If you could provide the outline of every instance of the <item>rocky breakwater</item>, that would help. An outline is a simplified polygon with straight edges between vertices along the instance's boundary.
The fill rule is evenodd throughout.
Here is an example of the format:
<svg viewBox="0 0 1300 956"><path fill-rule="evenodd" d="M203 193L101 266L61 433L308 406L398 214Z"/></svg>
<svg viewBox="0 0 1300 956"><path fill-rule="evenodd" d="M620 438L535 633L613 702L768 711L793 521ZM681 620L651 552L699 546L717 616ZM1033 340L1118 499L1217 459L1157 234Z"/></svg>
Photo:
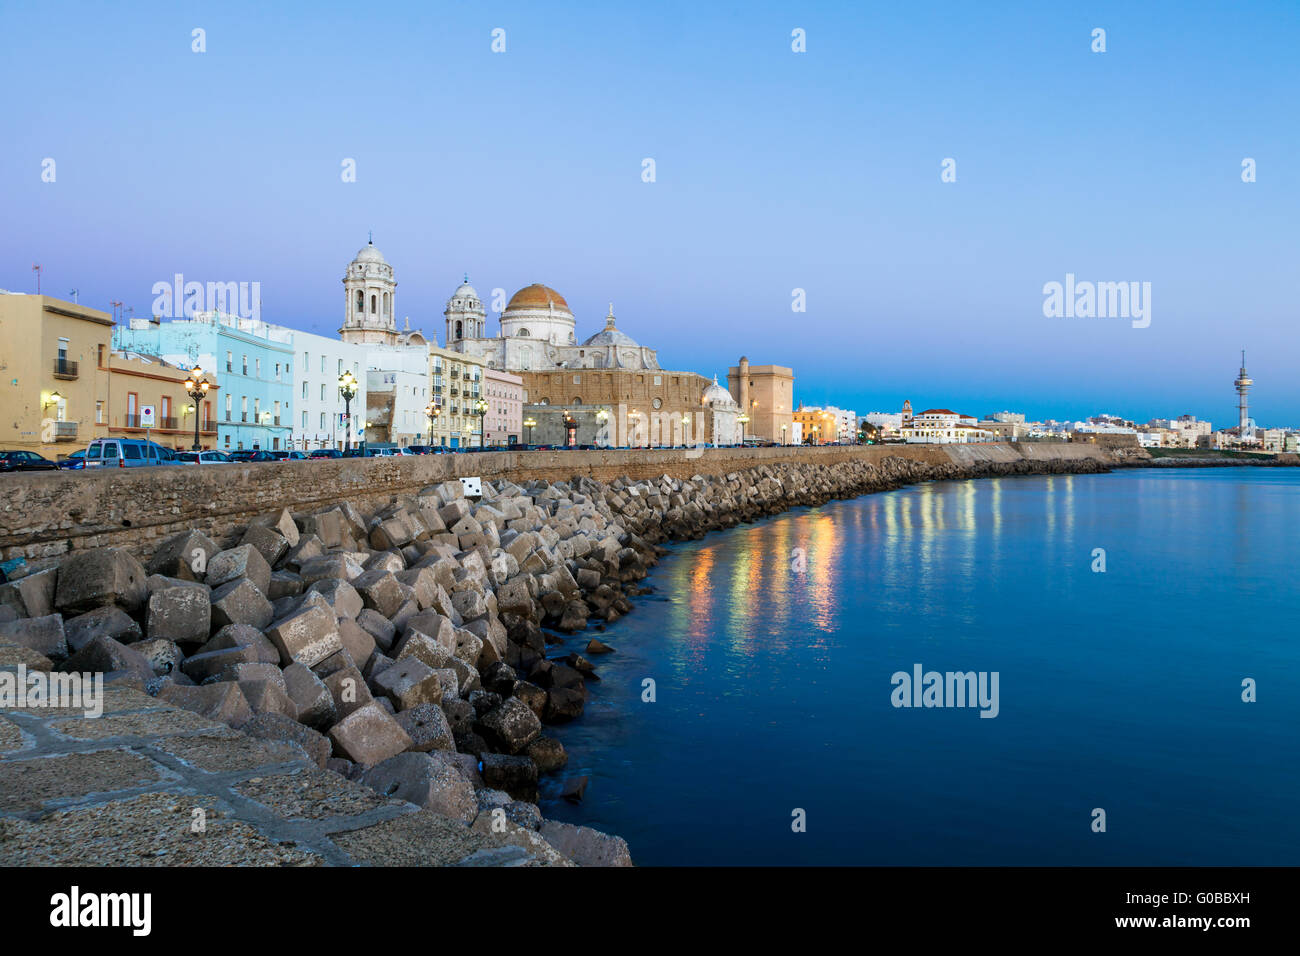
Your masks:
<svg viewBox="0 0 1300 956"><path fill-rule="evenodd" d="M828 465L782 462L716 476L601 482L582 476L565 483L484 481L482 498L469 500L457 479L400 496L368 516L346 501L308 514L283 509L254 522L224 549L196 529L175 535L153 551L145 566L125 548L97 548L35 563L0 588L0 668L103 673L106 684L128 686L256 737L291 743L323 768L481 832L513 834L543 856L584 865L630 865L629 848L619 837L543 818L536 801L541 774L562 774L568 755L544 727L580 717L597 670L590 659L615 650L597 639L570 647L575 633L627 614L665 540L692 537L787 509L926 480L1027 473L1106 470L1099 459L947 463L888 456L877 462L849 461ZM586 778L564 780L564 795L581 801Z"/></svg>

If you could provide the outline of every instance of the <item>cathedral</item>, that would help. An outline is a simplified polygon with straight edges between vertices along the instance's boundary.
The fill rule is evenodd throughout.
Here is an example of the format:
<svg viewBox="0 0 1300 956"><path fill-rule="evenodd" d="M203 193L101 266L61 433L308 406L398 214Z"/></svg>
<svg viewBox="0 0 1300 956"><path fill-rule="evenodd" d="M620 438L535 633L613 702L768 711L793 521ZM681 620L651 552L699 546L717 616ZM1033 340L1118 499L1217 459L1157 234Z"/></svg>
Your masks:
<svg viewBox="0 0 1300 956"><path fill-rule="evenodd" d="M501 315L499 336L491 337L486 334L486 309L467 279L454 293L446 306L446 344L448 348L485 359L488 366L514 372L571 368L644 370L659 368L656 350L640 345L617 327L612 304L605 318L605 327L580 343L576 341L576 320L565 299L556 291L540 283L530 285L513 294Z"/></svg>
<svg viewBox="0 0 1300 956"><path fill-rule="evenodd" d="M523 380L527 441L536 444L589 444L599 446L676 446L738 443L743 427L741 406L728 388L697 373L662 369L655 349L642 345L618 327L611 303L602 328L579 341L576 318L562 294L538 282L516 291L502 311L497 335L488 332L486 307L467 278L453 293L445 306L445 348L417 330L399 330L395 320L396 272L370 241L348 265L344 274L345 307L340 339L365 348L367 355L368 418L387 422L390 435L397 436L406 420L417 421L424 415L425 396L442 409L441 390L428 384L437 373L434 354L464 356L464 362L517 375ZM417 366L428 369L424 389L416 384Z"/></svg>

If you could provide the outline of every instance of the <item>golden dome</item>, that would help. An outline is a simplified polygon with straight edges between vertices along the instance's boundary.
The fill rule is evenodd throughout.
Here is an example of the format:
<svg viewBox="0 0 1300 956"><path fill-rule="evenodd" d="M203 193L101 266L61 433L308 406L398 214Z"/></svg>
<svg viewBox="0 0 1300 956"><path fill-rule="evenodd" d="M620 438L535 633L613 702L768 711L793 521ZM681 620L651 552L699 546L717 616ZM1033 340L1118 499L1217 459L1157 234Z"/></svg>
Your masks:
<svg viewBox="0 0 1300 956"><path fill-rule="evenodd" d="M556 291L540 283L534 283L516 292L509 301L506 307L507 312L514 310L545 310L552 306L558 311L572 314L564 298Z"/></svg>

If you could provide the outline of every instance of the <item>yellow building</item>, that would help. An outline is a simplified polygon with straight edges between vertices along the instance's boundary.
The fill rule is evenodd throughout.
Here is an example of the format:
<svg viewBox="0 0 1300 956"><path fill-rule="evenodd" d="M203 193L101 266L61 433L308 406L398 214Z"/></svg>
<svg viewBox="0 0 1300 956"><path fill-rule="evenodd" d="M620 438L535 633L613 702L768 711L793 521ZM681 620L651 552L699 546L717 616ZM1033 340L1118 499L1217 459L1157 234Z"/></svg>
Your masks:
<svg viewBox="0 0 1300 956"><path fill-rule="evenodd" d="M739 365L728 370L728 389L736 399L742 411L749 419L745 432L746 437L787 444L792 442L794 433L793 370L787 367L772 365L751 366L747 357L742 356Z"/></svg>
<svg viewBox="0 0 1300 956"><path fill-rule="evenodd" d="M426 410L434 409L437 413L432 422L433 444L449 447L477 447L480 443L482 419L477 404L480 399L485 400L484 376L487 365L486 359L430 345L429 350L429 390L431 398ZM427 443L429 439L429 420L426 416L424 434L418 443Z"/></svg>
<svg viewBox="0 0 1300 956"><path fill-rule="evenodd" d="M96 418L107 416L108 371L104 364L110 351L113 322L111 314L44 295L0 293L0 383L3 413L0 417L0 448L32 450L52 460L83 447L96 433Z"/></svg>
<svg viewBox="0 0 1300 956"><path fill-rule="evenodd" d="M108 356L106 402L96 399L96 434L149 439L168 447L186 450L193 448L195 432L193 401L184 385L190 373L157 357L130 352L117 351ZM217 424L213 413L219 396L215 374L203 373L210 386L207 396L202 400L199 442L206 450L217 446ZM141 409L153 408L154 424L149 427Z"/></svg>
<svg viewBox="0 0 1300 956"><path fill-rule="evenodd" d="M824 409L811 407L805 408L801 406L792 413L793 422L799 424L803 441L813 444L825 444L838 441L838 419L835 414Z"/></svg>

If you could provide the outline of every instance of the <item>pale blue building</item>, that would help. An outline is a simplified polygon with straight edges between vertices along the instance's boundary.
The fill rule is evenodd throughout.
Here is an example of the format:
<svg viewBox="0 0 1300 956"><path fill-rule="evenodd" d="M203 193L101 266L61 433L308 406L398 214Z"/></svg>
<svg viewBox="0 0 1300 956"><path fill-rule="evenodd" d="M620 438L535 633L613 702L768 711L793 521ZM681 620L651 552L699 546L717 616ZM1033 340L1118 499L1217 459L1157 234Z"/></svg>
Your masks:
<svg viewBox="0 0 1300 956"><path fill-rule="evenodd" d="M132 318L129 325L116 327L113 338L114 347L158 355L172 363L192 368L197 364L212 381L220 384L214 416L218 426L218 450L254 449L273 450L291 447L294 355L291 330L254 319L246 319L222 313L197 313L190 319L159 321Z"/></svg>

